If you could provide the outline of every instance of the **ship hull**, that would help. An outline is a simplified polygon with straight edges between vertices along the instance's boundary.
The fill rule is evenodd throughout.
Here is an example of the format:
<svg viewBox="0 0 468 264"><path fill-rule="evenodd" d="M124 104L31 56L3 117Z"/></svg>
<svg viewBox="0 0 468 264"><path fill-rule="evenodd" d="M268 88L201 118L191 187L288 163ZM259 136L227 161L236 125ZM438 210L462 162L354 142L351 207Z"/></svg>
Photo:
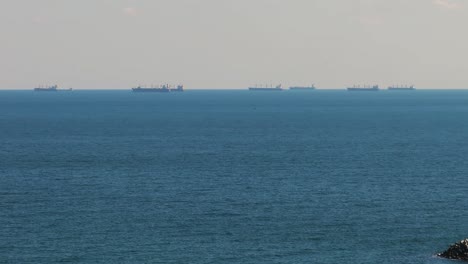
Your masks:
<svg viewBox="0 0 468 264"><path fill-rule="evenodd" d="M379 88L347 88L348 91L379 91Z"/></svg>
<svg viewBox="0 0 468 264"><path fill-rule="evenodd" d="M72 91L72 88L68 89L64 89L48 88L34 88L34 91L41 92L63 92Z"/></svg>
<svg viewBox="0 0 468 264"><path fill-rule="evenodd" d="M313 87L290 87L289 90L314 90L317 88Z"/></svg>
<svg viewBox="0 0 468 264"><path fill-rule="evenodd" d="M34 88L34 91L41 92L55 92L59 91L57 89L47 88Z"/></svg>
<svg viewBox="0 0 468 264"><path fill-rule="evenodd" d="M162 93L166 93L171 91L169 89L157 88L132 88L133 93L134 92L143 93L149 92Z"/></svg>
<svg viewBox="0 0 468 264"><path fill-rule="evenodd" d="M258 88L250 87L249 90L252 91L283 91L283 89L281 88Z"/></svg>
<svg viewBox="0 0 468 264"><path fill-rule="evenodd" d="M407 87L408 88L403 88L389 87L388 90L394 90L398 91L398 90L402 91L415 90L415 88Z"/></svg>

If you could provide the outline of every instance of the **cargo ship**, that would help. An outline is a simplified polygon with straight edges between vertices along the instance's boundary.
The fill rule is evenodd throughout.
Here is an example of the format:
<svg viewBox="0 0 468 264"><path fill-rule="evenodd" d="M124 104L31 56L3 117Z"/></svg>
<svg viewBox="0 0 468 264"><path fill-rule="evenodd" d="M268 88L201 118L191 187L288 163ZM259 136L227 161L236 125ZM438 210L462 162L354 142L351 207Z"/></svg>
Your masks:
<svg viewBox="0 0 468 264"><path fill-rule="evenodd" d="M140 86L133 88L132 89L133 92L160 92L164 93L171 92L183 92L184 90L184 86L182 85L178 85L174 88L167 84L166 84L155 87L144 87Z"/></svg>
<svg viewBox="0 0 468 264"><path fill-rule="evenodd" d="M131 91L136 92L170 92L170 89L165 86L157 87L145 87L139 86L131 89L133 90Z"/></svg>
<svg viewBox="0 0 468 264"><path fill-rule="evenodd" d="M168 85L161 85L163 86L155 87L144 87L140 86L133 88L132 89L133 92L161 92L163 93L170 92L170 89Z"/></svg>
<svg viewBox="0 0 468 264"><path fill-rule="evenodd" d="M54 86L41 86L34 88L34 91L47 91L51 92L64 91L72 91L72 88L66 89L58 89L58 86L56 85L52 85Z"/></svg>
<svg viewBox="0 0 468 264"><path fill-rule="evenodd" d="M380 90L378 85L373 85L375 86L358 86L348 87L347 90L350 91L378 91Z"/></svg>
<svg viewBox="0 0 468 264"><path fill-rule="evenodd" d="M312 86L293 86L289 87L289 90L315 90L316 88L314 84L310 85Z"/></svg>
<svg viewBox="0 0 468 264"><path fill-rule="evenodd" d="M271 87L264 86L266 87L257 87L259 86L251 87L247 88L251 91L283 91L282 85L280 84L274 87L270 86Z"/></svg>
<svg viewBox="0 0 468 264"><path fill-rule="evenodd" d="M411 86L390 86L389 85L388 90L415 90L415 88L412 84Z"/></svg>

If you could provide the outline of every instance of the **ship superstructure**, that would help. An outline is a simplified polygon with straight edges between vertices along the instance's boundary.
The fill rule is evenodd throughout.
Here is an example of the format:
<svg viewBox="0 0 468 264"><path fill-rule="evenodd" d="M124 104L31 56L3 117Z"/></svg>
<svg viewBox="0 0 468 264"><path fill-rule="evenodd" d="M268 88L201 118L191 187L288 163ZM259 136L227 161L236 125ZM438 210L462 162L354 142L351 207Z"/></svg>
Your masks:
<svg viewBox="0 0 468 264"><path fill-rule="evenodd" d="M170 91L173 92L183 92L184 90L184 86L182 85L178 85L174 88L170 88Z"/></svg>

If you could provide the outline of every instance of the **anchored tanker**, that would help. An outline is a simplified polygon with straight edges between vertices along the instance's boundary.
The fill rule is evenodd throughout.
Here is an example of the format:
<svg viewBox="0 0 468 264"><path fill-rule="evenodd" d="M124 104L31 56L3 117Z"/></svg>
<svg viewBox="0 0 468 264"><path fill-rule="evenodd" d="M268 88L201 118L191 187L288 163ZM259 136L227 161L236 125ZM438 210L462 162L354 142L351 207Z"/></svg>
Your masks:
<svg viewBox="0 0 468 264"><path fill-rule="evenodd" d="M264 86L266 87L257 87L259 86L251 87L247 88L251 91L283 91L282 85L280 84L274 87L270 86L271 87Z"/></svg>
<svg viewBox="0 0 468 264"><path fill-rule="evenodd" d="M54 86L41 86L34 88L34 91L49 91L53 92L62 91L72 91L72 88L66 89L58 89L58 86L56 85L52 85Z"/></svg>
<svg viewBox="0 0 468 264"><path fill-rule="evenodd" d="M170 92L170 89L165 85L164 85L160 87L154 87L148 88L150 87L145 87L139 86L135 88L132 88L132 91L135 92Z"/></svg>
<svg viewBox="0 0 468 264"><path fill-rule="evenodd" d="M348 87L347 90L350 91L379 91L379 86L377 85L373 85L375 86L358 86Z"/></svg>
<svg viewBox="0 0 468 264"><path fill-rule="evenodd" d="M160 92L164 93L171 92L183 92L184 90L184 86L182 85L177 85L176 88L174 88L167 84L156 87L145 87L139 86L135 88L132 88L132 91L135 92Z"/></svg>
<svg viewBox="0 0 468 264"><path fill-rule="evenodd" d="M412 84L411 86L392 86L388 87L388 90L415 90L415 88Z"/></svg>
<svg viewBox="0 0 468 264"><path fill-rule="evenodd" d="M314 84L310 85L312 86L294 86L288 88L291 90L315 90L316 88Z"/></svg>

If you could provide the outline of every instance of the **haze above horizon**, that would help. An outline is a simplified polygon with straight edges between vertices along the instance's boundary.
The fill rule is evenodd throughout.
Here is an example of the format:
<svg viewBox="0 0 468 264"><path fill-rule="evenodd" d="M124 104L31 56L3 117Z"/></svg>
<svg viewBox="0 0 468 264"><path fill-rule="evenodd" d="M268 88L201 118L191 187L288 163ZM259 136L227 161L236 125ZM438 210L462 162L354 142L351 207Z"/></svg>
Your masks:
<svg viewBox="0 0 468 264"><path fill-rule="evenodd" d="M0 69L0 87L4 89L27 89L42 84L57 84L63 87L96 88L102 87L127 88L140 84L183 83L188 87L207 88L237 88L260 84L308 85L314 83L319 87L342 87L355 84L408 85L429 88L464 88L468 86L468 60L464 51L468 43L468 38L464 33L464 25L468 24L468 3L461 0L354 0L236 0L90 0L72 1L50 0L3 1L0 11L0 31L2 35Z"/></svg>

